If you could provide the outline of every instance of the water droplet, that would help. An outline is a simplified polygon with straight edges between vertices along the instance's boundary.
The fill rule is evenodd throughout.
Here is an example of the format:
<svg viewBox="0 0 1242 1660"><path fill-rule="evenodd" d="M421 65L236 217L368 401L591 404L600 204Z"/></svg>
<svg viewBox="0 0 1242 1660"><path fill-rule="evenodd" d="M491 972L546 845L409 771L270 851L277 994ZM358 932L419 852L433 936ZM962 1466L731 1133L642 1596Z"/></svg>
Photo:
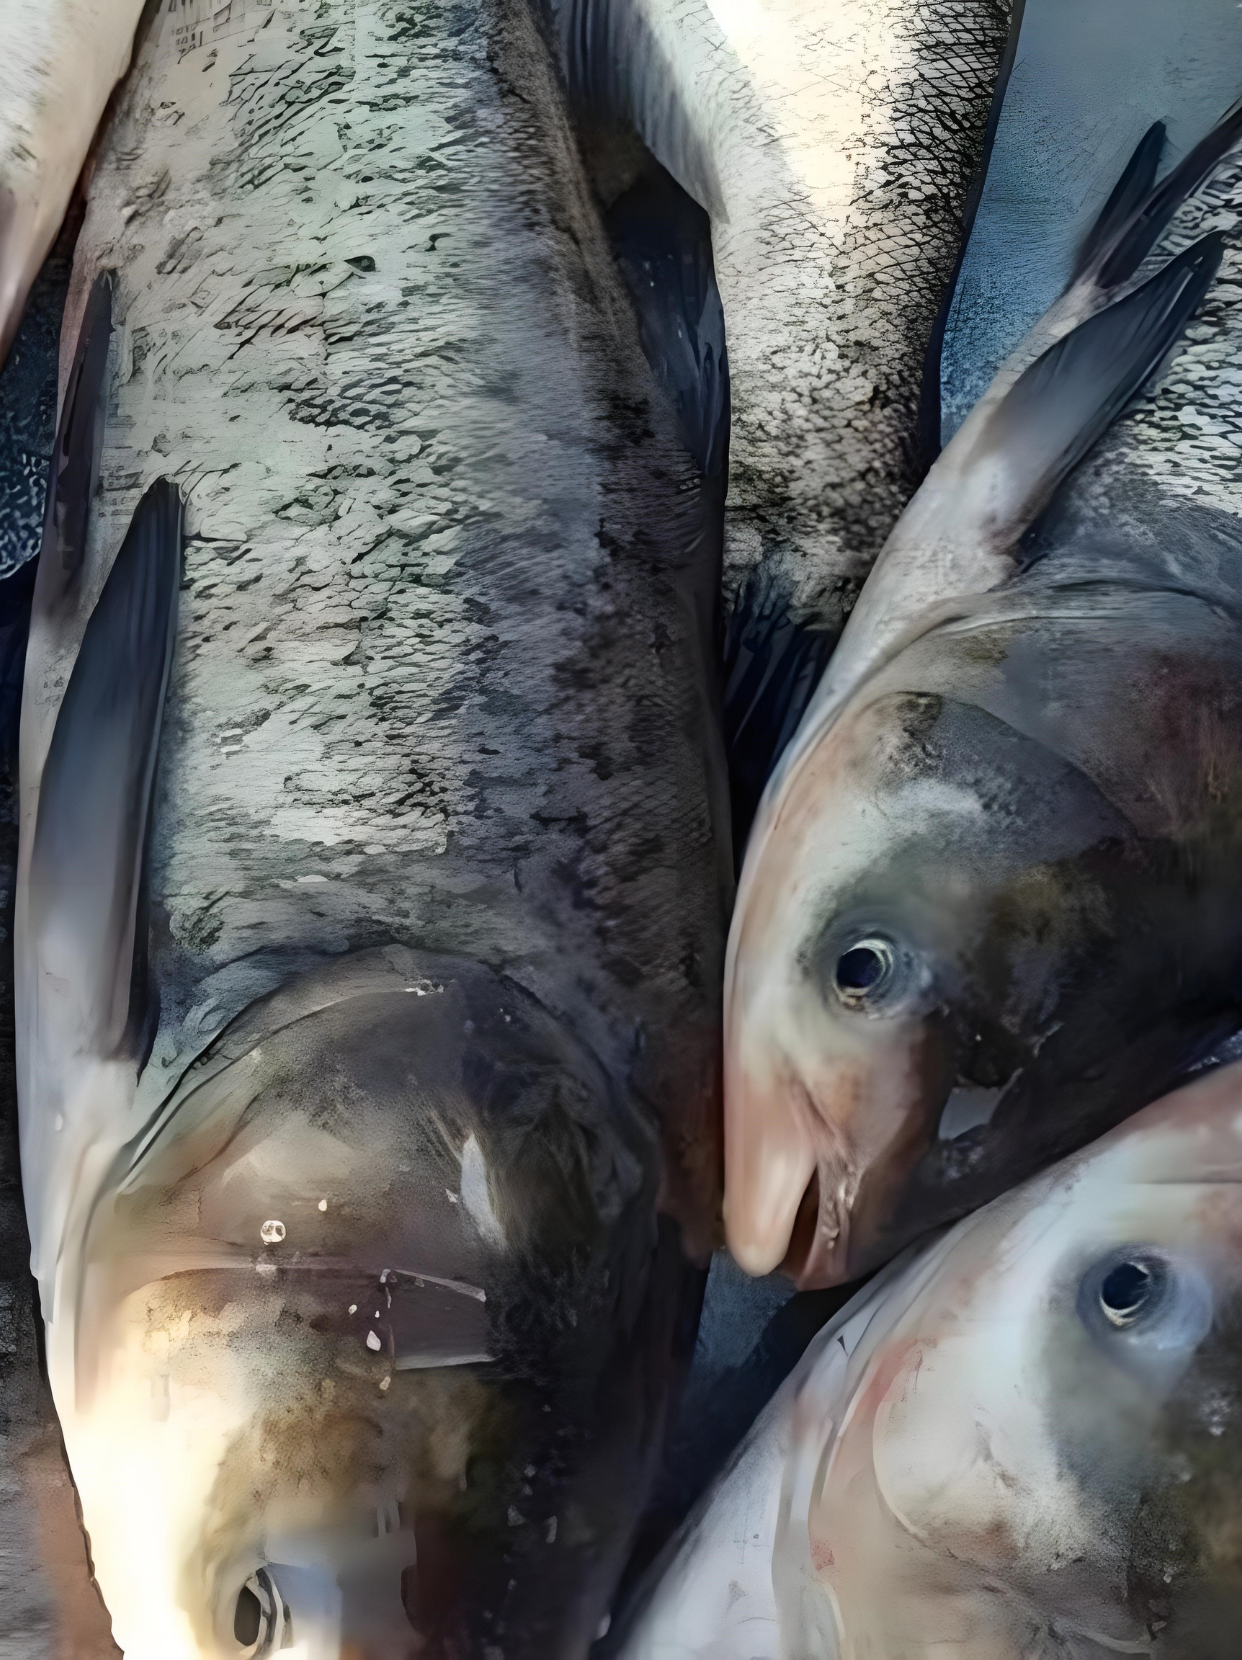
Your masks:
<svg viewBox="0 0 1242 1660"><path fill-rule="evenodd" d="M286 1238L286 1227L282 1221L275 1219L270 1219L263 1222L260 1231L261 1240L266 1244L278 1244Z"/></svg>
<svg viewBox="0 0 1242 1660"><path fill-rule="evenodd" d="M348 1312L351 1315L356 1314L358 1305L356 1303L349 1305Z"/></svg>
<svg viewBox="0 0 1242 1660"><path fill-rule="evenodd" d="M328 1208L328 1203L326 1198L320 1200L318 1204L318 1210L321 1212L326 1212Z"/></svg>
<svg viewBox="0 0 1242 1660"><path fill-rule="evenodd" d="M375 1330L368 1331L366 1339L366 1345L370 1350L378 1352L381 1347L381 1340Z"/></svg>

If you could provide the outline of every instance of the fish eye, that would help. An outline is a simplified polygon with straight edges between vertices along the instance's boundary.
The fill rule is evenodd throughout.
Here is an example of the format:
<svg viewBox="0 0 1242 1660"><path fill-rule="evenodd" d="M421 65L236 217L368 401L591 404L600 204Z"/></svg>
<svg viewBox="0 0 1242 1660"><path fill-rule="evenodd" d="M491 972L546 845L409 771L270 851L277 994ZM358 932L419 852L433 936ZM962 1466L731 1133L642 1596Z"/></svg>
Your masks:
<svg viewBox="0 0 1242 1660"><path fill-rule="evenodd" d="M862 1007L880 1000L891 990L898 976L898 958L893 942L884 936L876 934L857 940L839 955L833 968L833 988L840 1000L850 1007Z"/></svg>
<svg viewBox="0 0 1242 1660"><path fill-rule="evenodd" d="M238 1592L233 1615L233 1637L242 1653L256 1660L272 1651L276 1634L278 1601L270 1577L264 1569L258 1569L245 1583Z"/></svg>
<svg viewBox="0 0 1242 1660"><path fill-rule="evenodd" d="M1078 1302L1080 1318L1114 1354L1130 1363L1166 1366L1183 1363L1211 1328L1213 1304L1211 1288L1203 1273L1193 1263L1180 1261L1159 1250L1140 1246L1119 1249L1089 1269L1080 1284Z"/></svg>

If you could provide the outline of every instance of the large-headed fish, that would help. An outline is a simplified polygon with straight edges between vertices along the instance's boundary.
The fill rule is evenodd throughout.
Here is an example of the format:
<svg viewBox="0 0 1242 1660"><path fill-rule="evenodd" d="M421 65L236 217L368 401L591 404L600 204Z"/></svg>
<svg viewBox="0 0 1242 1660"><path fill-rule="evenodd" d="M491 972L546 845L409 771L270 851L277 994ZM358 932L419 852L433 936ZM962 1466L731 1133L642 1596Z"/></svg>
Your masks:
<svg viewBox="0 0 1242 1660"><path fill-rule="evenodd" d="M965 1660L1027 1660L1124 1654L1172 1660L1222 1660L1236 1651L1242 1598L1242 1071L1236 1065L1202 1078L887 1268L818 1335L671 1553L649 1599L617 1646L627 1660L860 1660L862 1656L924 1660L950 1653Z"/></svg>
<svg viewBox="0 0 1242 1660"><path fill-rule="evenodd" d="M65 329L78 342L66 388L25 674L17 956L22 1167L52 1384L100 1585L127 1660L197 1660L282 1649L306 1659L582 1655L606 1607L657 1453L671 1377L700 1282L685 1253L708 1244L716 1203L719 998L730 861L711 672L719 548L603 241L542 42L520 3L465 10L439 0L234 1L227 29L187 50L168 14L144 39L95 170Z"/></svg>
<svg viewBox="0 0 1242 1660"><path fill-rule="evenodd" d="M846 1281L925 1229L974 1207L1168 1087L1239 1022L1242 961L1242 679L1242 522L1236 404L1242 344L1236 249L1226 249L1224 280L1210 285L1242 203L1235 110L1154 189L1161 130L1144 139L1084 251L1080 274L979 400L895 528L765 798L746 857L726 976L726 1227L742 1265L763 1272L787 1257L806 1284ZM1212 296L1171 376L1122 420L1063 492L1036 543L1022 538L1061 483L1164 362L1207 289ZM1162 265L1149 252L1167 228Z"/></svg>

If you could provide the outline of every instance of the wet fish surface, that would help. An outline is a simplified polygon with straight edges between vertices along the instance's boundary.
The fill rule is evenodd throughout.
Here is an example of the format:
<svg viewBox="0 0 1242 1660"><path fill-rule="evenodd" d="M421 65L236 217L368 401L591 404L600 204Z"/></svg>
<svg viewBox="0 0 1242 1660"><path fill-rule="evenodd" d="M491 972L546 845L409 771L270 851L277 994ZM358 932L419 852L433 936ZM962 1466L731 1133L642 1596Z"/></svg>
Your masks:
<svg viewBox="0 0 1242 1660"><path fill-rule="evenodd" d="M1239 1376L1242 1074L1223 1068L1144 1111L1094 1145L892 1263L821 1332L672 1551L643 1604L609 1652L634 1660L783 1660L788 1657L961 1653L969 1659L1115 1653L1207 1660L1233 1652L1242 1597L1242 1564L1238 1554Z"/></svg>
<svg viewBox="0 0 1242 1660"><path fill-rule="evenodd" d="M735 911L726 988L726 1223L734 1253L754 1272L786 1259L805 1284L837 1284L873 1267L919 1233L969 1210L1172 1086L1238 1026L1239 574L1242 570L1235 405L1239 112L1234 111L1158 185L1161 128L1145 137L1084 253L1081 273L976 405L894 531L761 807ZM1140 396L1185 331L1184 347L1154 393Z"/></svg>
<svg viewBox="0 0 1242 1660"><path fill-rule="evenodd" d="M308 1656L570 1656L584 1653L607 1606L659 1449L669 1391L688 1346L717 1204L719 989L732 865L713 672L720 538L668 403L655 389L565 121L545 50L520 5L471 14L424 0L251 7L234 2L228 30L190 47L157 15L142 43L94 174L66 323L70 362L25 675L17 941L22 1170L54 1392L113 1633L132 1660L263 1652L289 1641Z"/></svg>
<svg viewBox="0 0 1242 1660"><path fill-rule="evenodd" d="M937 5L891 0L851 0L830 10L798 0L713 9L700 0L547 0L570 84L589 105L629 119L651 152L712 217L713 251L728 340L732 398L725 588L735 597L759 568L791 616L836 635L876 554L920 474L920 405L924 360L938 308L957 259L969 186L980 157L992 95L1008 34L1010 8L1000 0L963 0Z"/></svg>

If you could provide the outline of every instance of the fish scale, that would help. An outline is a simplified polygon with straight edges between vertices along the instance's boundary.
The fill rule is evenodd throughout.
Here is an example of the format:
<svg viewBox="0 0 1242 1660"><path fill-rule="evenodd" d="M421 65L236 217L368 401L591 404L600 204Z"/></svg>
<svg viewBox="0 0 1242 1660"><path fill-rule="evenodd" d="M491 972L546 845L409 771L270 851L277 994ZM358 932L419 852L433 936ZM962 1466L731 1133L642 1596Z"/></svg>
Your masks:
<svg viewBox="0 0 1242 1660"><path fill-rule="evenodd" d="M589 417L542 373L499 387L489 348L498 332L527 327L541 341L531 360L556 350L538 318L518 318L503 251L493 274L476 256L466 282L453 243L478 252L520 208L477 186L500 95L483 76L460 85L461 37L446 33L427 54L439 67L441 98L422 98L410 123L369 125L404 85L406 35L434 26L427 8L343 9L330 30L276 7L254 39L231 30L205 80L202 45L169 65L161 41L141 61L96 177L78 263L80 279L107 265L120 270L115 380L95 527L96 548L115 546L141 492L159 474L179 480L188 502L184 608L152 872L174 946L199 936L213 892L234 896L200 971L215 976L244 955L247 996L264 943L322 951L323 911L338 949L364 919L375 931L416 922L423 939L509 951L524 887L566 864L577 872L568 903L548 885L543 929L517 952L542 986L570 935L589 936L607 917L627 827L672 815L672 837L704 848L711 830L701 803L681 812L641 764L650 751L642 720L690 720L693 700L657 683L626 688L614 728L582 709L584 671L573 662L593 633L637 625L600 582L609 560L588 526L595 511L574 472ZM154 188L143 142L146 129L201 121L194 143L159 157ZM669 913L667 878L640 872L646 919ZM313 915L292 883L303 869L331 884ZM453 546L465 533L510 555L465 562ZM581 753L588 737L613 752L607 782ZM541 541L537 572L514 543L523 534ZM568 536L549 521L563 503L579 522ZM346 265L356 247L378 266L376 275ZM235 1003L212 978L218 1019ZM659 923L633 918L622 926L648 938ZM235 261L239 246L257 254L258 275ZM163 1036L159 1056L182 1053L179 1037ZM566 305L555 284L539 303ZM245 721L239 745L222 737Z"/></svg>

